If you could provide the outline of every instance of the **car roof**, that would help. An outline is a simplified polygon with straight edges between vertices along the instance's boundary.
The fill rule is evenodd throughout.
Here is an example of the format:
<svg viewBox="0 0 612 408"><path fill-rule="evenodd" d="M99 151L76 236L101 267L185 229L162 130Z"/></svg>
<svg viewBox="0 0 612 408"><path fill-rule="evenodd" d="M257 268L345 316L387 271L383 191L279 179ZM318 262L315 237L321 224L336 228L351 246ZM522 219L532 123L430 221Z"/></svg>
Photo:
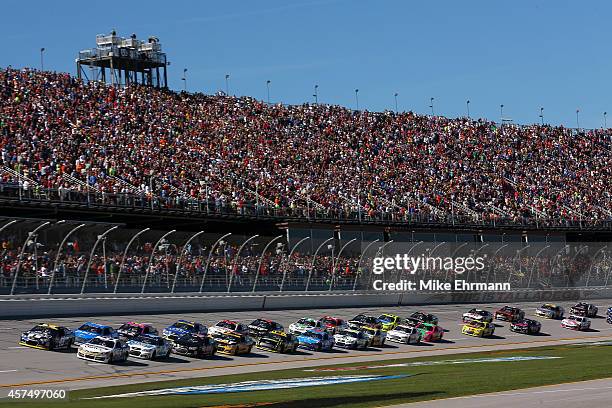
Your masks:
<svg viewBox="0 0 612 408"><path fill-rule="evenodd" d="M36 326L40 326L45 327L47 328L56 330L64 328L63 326L59 326L54 324L45 323L41 323L36 325Z"/></svg>
<svg viewBox="0 0 612 408"><path fill-rule="evenodd" d="M124 324L126 324L132 326L143 328L151 325L147 324L141 323L131 321Z"/></svg>
<svg viewBox="0 0 612 408"><path fill-rule="evenodd" d="M104 325L92 322L85 322L80 326L87 325L98 328L112 328L112 327L108 325Z"/></svg>
<svg viewBox="0 0 612 408"><path fill-rule="evenodd" d="M195 325L197 323L193 321L189 321L181 319L176 322L175 321L175 325L177 323L186 323L191 325Z"/></svg>

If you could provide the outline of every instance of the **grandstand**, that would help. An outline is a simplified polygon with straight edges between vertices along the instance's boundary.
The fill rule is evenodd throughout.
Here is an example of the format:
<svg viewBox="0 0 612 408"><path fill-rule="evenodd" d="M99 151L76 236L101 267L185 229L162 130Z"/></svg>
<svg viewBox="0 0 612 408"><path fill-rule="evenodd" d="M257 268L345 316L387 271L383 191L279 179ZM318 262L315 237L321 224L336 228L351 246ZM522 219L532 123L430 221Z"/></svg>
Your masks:
<svg viewBox="0 0 612 408"><path fill-rule="evenodd" d="M609 230L612 226L612 203L609 190L612 180L612 133L609 129L579 130L543 125L522 126L461 118L454 119L408 113L353 111L337 106L304 104L297 106L269 105L248 97L180 93L134 84L119 88L93 81L85 83L67 74L9 69L0 70L0 106L1 168L0 195L4 208L26 204L37 208L53 202L53 208L74 208L75 204L98 208L166 212L204 218L227 214L237 218L257 216L275 221L321 221L405 225L423 225L549 228L595 228Z"/></svg>
<svg viewBox="0 0 612 408"><path fill-rule="evenodd" d="M371 288L371 259L396 245L421 253L453 255L487 253L491 262L485 270L466 278L481 282L511 282L513 288L541 288L609 285L612 253L606 241L612 232L612 202L608 188L612 183L612 130L580 130L542 125L522 126L470 119L388 112L352 111L342 107L319 104L292 106L267 104L249 97L179 93L137 83L135 73L121 86L95 81L84 82L65 73L0 69L0 206L3 210L0 292L4 294L31 293L300 291L363 290ZM429 270L430 278L449 279L447 271Z"/></svg>

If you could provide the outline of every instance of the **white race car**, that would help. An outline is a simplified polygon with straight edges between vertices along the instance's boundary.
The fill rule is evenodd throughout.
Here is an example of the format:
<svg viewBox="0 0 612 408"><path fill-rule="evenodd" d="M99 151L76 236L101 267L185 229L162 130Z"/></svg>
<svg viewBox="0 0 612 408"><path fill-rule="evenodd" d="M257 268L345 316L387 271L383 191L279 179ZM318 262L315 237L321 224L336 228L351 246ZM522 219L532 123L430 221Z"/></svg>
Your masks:
<svg viewBox="0 0 612 408"><path fill-rule="evenodd" d="M463 314L462 318L463 322L475 321L484 322L489 322L489 323L493 321L493 315L491 312L484 310L474 308Z"/></svg>
<svg viewBox="0 0 612 408"><path fill-rule="evenodd" d="M335 346L343 348L354 349L366 349L368 346L368 340L362 331L350 329L340 329L334 336Z"/></svg>
<svg viewBox="0 0 612 408"><path fill-rule="evenodd" d="M399 325L394 329L387 332L387 340L394 342L406 344L416 344L420 343L421 339L421 333L414 326L406 325Z"/></svg>
<svg viewBox="0 0 612 408"><path fill-rule="evenodd" d="M562 320L561 325L564 328L580 331L584 331L590 329L591 324L591 320L589 318L581 316L570 315L570 316Z"/></svg>
<svg viewBox="0 0 612 408"><path fill-rule="evenodd" d="M248 329L247 325L240 323L236 321L228 320L222 320L215 324L215 325L208 328L208 335L211 337L224 333L231 332L236 332L240 334L244 334L244 335L248 334Z"/></svg>
<svg viewBox="0 0 612 408"><path fill-rule="evenodd" d="M78 347L77 357L81 359L92 361L112 364L113 363L122 362L127 360L129 352L129 346L125 343L117 338L98 336Z"/></svg>
<svg viewBox="0 0 612 408"><path fill-rule="evenodd" d="M325 330L325 328L320 320L316 320L311 318L301 318L296 322L292 323L289 327L289 333L297 335L305 333L307 331L315 329Z"/></svg>
<svg viewBox="0 0 612 408"><path fill-rule="evenodd" d="M137 358L148 359L152 360L156 358L168 358L170 355L172 347L172 343L165 338L155 335L148 335L141 335L127 342L129 349L129 355Z"/></svg>

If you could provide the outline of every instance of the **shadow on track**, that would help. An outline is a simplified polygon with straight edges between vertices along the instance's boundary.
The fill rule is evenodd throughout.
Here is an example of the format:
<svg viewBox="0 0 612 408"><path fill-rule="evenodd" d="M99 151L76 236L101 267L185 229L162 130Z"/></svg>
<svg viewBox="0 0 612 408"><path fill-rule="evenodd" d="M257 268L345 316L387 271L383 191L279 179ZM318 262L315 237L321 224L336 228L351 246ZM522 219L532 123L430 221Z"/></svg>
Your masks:
<svg viewBox="0 0 612 408"><path fill-rule="evenodd" d="M435 398L436 397L442 398L445 393L441 391L432 391L430 392L402 392L389 394L385 394L361 396L353 396L331 397L314 398L274 403L266 403L265 406L272 408L310 408L314 407L325 408L329 408L339 406L344 406L352 404L375 403L377 406L382 405L389 405L384 402L395 403L399 403L402 401L418 399L427 399L423 397Z"/></svg>

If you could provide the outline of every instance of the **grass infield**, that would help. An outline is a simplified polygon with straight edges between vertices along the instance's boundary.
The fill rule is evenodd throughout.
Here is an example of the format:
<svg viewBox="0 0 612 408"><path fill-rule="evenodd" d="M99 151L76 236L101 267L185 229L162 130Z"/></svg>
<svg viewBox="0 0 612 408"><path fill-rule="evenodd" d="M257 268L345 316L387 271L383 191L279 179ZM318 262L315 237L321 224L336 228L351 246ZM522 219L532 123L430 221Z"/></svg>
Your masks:
<svg viewBox="0 0 612 408"><path fill-rule="evenodd" d="M351 371L306 371L302 369L294 369L237 375L195 378L74 391L70 393L69 401L53 402L6 402L0 406L36 407L65 405L70 408L98 408L128 407L132 408L232 406L300 407L370 407L509 390L546 385L605 378L611 376L612 345L581 345L555 346L465 354L325 366L331 367L365 366L432 361L525 356L552 356L561 358L553 359L501 362L479 362L401 367L363 368ZM156 396L87 400L83 398L165 388L257 380L366 374L371 375L409 375L408 377L370 382L319 386L265 391L201 395Z"/></svg>

